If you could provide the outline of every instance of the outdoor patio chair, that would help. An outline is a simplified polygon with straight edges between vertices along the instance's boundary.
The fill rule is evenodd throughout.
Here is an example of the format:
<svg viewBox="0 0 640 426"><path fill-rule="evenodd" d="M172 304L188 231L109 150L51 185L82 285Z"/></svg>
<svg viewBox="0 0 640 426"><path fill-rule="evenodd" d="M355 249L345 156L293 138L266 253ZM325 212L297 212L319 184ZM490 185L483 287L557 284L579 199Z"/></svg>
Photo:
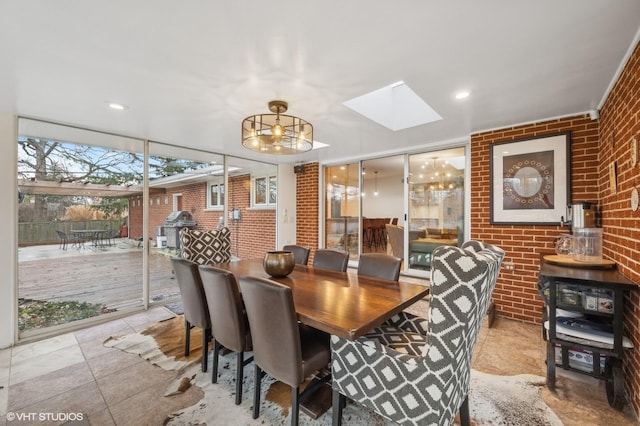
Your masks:
<svg viewBox="0 0 640 426"><path fill-rule="evenodd" d="M55 231L60 240L60 244L59 248L65 250L67 249L68 242L69 240L67 234L62 231L57 230Z"/></svg>

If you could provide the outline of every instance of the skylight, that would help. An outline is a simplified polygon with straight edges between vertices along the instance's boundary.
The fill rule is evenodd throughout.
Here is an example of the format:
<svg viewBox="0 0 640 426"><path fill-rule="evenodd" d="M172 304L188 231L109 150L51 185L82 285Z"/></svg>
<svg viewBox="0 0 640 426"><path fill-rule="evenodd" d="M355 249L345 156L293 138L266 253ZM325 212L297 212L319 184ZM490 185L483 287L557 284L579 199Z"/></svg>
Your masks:
<svg viewBox="0 0 640 426"><path fill-rule="evenodd" d="M441 120L441 116L436 112L407 85L401 81L344 102L345 106L375 122L394 131L400 130Z"/></svg>

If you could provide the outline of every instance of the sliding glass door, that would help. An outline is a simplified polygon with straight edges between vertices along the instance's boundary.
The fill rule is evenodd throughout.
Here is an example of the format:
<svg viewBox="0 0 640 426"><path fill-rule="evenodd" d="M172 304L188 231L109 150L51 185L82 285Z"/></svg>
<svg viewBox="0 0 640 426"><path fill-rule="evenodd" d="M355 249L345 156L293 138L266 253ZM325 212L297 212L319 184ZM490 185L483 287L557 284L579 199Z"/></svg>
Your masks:
<svg viewBox="0 0 640 426"><path fill-rule="evenodd" d="M351 260L357 260L359 252L359 237L360 231L359 227L360 211L360 163L351 163L325 167L324 171L325 193L325 234L324 247L329 248L340 249L348 252Z"/></svg>
<svg viewBox="0 0 640 426"><path fill-rule="evenodd" d="M349 251L351 260L357 260L360 253L387 253L403 258L403 271L426 271L430 269L431 254L434 248L440 245L459 245L464 239L465 171L465 147L460 147L428 152L398 155L366 160L356 163L333 165L324 167L325 203L324 243L325 247Z"/></svg>
<svg viewBox="0 0 640 426"><path fill-rule="evenodd" d="M408 239L408 253L409 267L413 269L429 270L431 262L431 254L434 248L440 245L457 245L462 242L464 234L464 198L465 192L464 183L465 161L464 147L445 150L409 155L408 206L408 223L406 235Z"/></svg>

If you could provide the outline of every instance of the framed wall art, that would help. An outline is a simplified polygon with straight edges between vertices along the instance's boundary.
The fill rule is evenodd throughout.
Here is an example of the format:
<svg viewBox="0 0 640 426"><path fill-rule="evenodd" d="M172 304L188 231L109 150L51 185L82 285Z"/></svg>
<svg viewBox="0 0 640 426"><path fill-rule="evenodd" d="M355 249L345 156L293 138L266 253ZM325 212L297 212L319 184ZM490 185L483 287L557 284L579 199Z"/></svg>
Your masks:
<svg viewBox="0 0 640 426"><path fill-rule="evenodd" d="M495 143L490 146L491 182L491 224L549 225L560 224L561 220L567 213L567 206L570 202L571 175L570 166L570 154L571 136L570 132L501 143Z"/></svg>

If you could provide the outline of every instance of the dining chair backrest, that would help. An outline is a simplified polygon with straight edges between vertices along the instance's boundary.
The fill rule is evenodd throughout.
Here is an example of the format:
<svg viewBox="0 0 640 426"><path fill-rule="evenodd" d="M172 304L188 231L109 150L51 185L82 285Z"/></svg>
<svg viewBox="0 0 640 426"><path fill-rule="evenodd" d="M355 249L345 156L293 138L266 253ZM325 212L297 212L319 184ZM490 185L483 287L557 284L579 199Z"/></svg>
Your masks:
<svg viewBox="0 0 640 426"><path fill-rule="evenodd" d="M184 314L185 319L192 325L205 329L210 328L210 321L209 312L203 286L200 277L197 264L188 260L180 258L172 258L171 260L178 284L183 304Z"/></svg>
<svg viewBox="0 0 640 426"><path fill-rule="evenodd" d="M440 321L429 321L427 340L431 354L427 354L426 359L435 354L444 351L450 354L458 354L460 349L464 346L469 363L482 322L487 310L505 252L499 247L477 241L466 241L461 247L447 246L436 247L433 251L431 265L429 305L429 318L440 318ZM449 309L452 303L458 305L456 310ZM461 301L466 301L468 305L461 305ZM451 338L454 336L462 338Z"/></svg>
<svg viewBox="0 0 640 426"><path fill-rule="evenodd" d="M335 335L331 337L332 350L333 424L340 425L343 404L347 397L373 410L397 424L424 424L451 425L459 410L461 424L469 426L469 391L471 372L471 360L479 331L490 300L505 253L501 248L477 241L468 241L460 247L442 245L434 249L431 266L429 304L429 313L424 319L403 311L357 340L344 339Z"/></svg>
<svg viewBox="0 0 640 426"><path fill-rule="evenodd" d="M268 374L291 386L296 387L303 381L301 361L302 357L298 324L291 288L270 280L254 277L241 277L239 281L252 333L253 343L254 361L264 371Z"/></svg>
<svg viewBox="0 0 640 426"><path fill-rule="evenodd" d="M208 367L208 347L211 336L211 322L206 297L198 269L198 264L182 258L175 257L171 259L172 265L180 291L183 306L185 325L185 356L188 356L190 352L190 335L191 327L195 326L202 329L202 371L207 371Z"/></svg>
<svg viewBox="0 0 640 426"><path fill-rule="evenodd" d="M314 254L313 263L313 268L321 268L345 272L347 269L349 257L349 253L347 252L331 249L317 249Z"/></svg>
<svg viewBox="0 0 640 426"><path fill-rule="evenodd" d="M400 226L389 224L385 225L388 237L389 242L391 246L392 253L393 255L402 259L404 258L404 229Z"/></svg>
<svg viewBox="0 0 640 426"><path fill-rule="evenodd" d="M298 426L300 400L315 386L309 386L300 394L300 387L306 379L319 370L327 367L331 359L328 334L298 322L291 288L274 281L262 278L246 276L239 279L240 286L252 332L255 373L254 378L254 419L259 416L260 406L260 391L262 374L266 373L279 381L291 386L291 426Z"/></svg>
<svg viewBox="0 0 640 426"><path fill-rule="evenodd" d="M310 252L310 248L298 245L292 245L283 245L283 251L289 251L294 253L295 261L296 264L307 265Z"/></svg>
<svg viewBox="0 0 640 426"><path fill-rule="evenodd" d="M198 264L220 263L229 262L231 259L231 232L228 227L224 227L214 230L194 230L187 228L182 228L179 233L180 245L180 256Z"/></svg>
<svg viewBox="0 0 640 426"><path fill-rule="evenodd" d="M398 281L399 278L402 259L394 256L380 253L368 253L360 255L358 265L358 276L368 276L381 279L393 281Z"/></svg>
<svg viewBox="0 0 640 426"><path fill-rule="evenodd" d="M248 351L247 344L250 340L248 323L244 314L242 299L235 276L231 272L205 265L200 265L198 269L201 277L211 319L211 326L213 338L229 350L236 352Z"/></svg>
<svg viewBox="0 0 640 426"><path fill-rule="evenodd" d="M253 361L252 357L245 360L244 353L252 350L252 338L242 299L235 276L231 272L205 265L200 265L199 270L203 284L211 317L212 336L214 340L214 348L212 378L212 384L217 382L219 359L220 352L223 347L236 353L236 394L235 401L236 405L241 404L244 372L244 366Z"/></svg>

